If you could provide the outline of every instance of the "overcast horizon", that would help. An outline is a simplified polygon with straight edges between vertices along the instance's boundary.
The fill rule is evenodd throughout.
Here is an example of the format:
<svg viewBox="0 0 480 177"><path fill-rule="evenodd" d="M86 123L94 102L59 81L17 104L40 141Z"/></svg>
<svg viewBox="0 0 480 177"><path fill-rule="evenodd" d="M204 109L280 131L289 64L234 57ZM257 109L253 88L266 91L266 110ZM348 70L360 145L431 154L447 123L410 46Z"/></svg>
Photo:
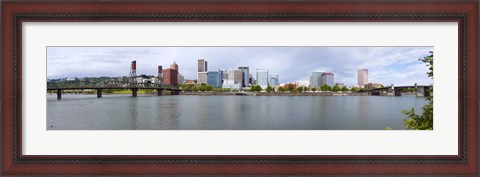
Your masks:
<svg viewBox="0 0 480 177"><path fill-rule="evenodd" d="M131 61L137 60L137 74L156 75L157 65L162 65L165 70L174 62L178 63L180 73L187 79L196 79L197 73L197 59L204 59L208 60L208 70L231 69L236 69L240 66L248 66L250 74L256 76L256 69L264 68L269 70L269 74L278 73L280 83L300 81L309 81L309 77L313 71L322 71L334 73L334 82L343 83L349 86L357 83L357 70L364 68L369 70L368 81L389 85L412 85L416 83L420 85L428 85L433 83L433 79L427 77L428 67L418 59L430 55L428 51L433 51L433 47L47 47L47 78L52 79L71 77L99 77L103 76L114 77L129 75Z"/></svg>

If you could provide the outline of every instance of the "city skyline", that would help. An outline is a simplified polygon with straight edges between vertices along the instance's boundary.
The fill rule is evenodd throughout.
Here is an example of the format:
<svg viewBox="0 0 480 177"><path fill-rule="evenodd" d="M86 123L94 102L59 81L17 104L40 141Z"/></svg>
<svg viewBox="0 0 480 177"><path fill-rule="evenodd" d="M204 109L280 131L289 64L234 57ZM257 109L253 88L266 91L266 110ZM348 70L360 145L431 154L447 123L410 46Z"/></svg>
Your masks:
<svg viewBox="0 0 480 177"><path fill-rule="evenodd" d="M433 47L47 47L47 78L79 77L122 76L128 75L131 60L137 60L137 74L156 75L157 65L161 65L165 68L175 61L180 67L179 73L183 75L185 79L197 79L198 59L204 59L208 61L208 70L235 69L242 66L249 67L251 72L263 68L280 75L279 83L293 82L301 80L308 81L312 72L317 71L331 72L335 74L335 82L343 83L349 86L357 84L357 69L364 68L369 70L369 82L399 85L410 85L414 83L426 85L434 82L425 75L428 69L424 64L416 59L429 55L429 51L433 51Z"/></svg>

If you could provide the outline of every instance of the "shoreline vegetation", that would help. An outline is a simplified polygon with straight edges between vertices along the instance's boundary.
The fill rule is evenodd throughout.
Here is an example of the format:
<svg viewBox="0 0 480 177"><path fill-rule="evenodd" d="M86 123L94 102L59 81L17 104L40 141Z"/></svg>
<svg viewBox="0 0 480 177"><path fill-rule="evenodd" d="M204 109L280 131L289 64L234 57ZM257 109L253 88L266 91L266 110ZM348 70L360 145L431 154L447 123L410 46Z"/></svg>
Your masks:
<svg viewBox="0 0 480 177"><path fill-rule="evenodd" d="M281 92L253 92L231 91L181 91L178 95L185 95L208 96L370 96L365 92L335 92L327 91L319 92L321 91L315 92L291 92L287 91ZM64 90L61 94L68 95L93 95L98 93L94 90ZM131 90L125 89L123 90L106 90L102 93L105 95L115 95L126 94L130 95L132 94ZM157 94L156 90L139 90L138 95L149 95L156 96ZM162 95L170 95L170 91L162 92ZM52 95L56 94L56 91L49 91L48 94ZM402 95L416 95L413 93L402 93ZM392 96L387 94L382 94L379 96Z"/></svg>

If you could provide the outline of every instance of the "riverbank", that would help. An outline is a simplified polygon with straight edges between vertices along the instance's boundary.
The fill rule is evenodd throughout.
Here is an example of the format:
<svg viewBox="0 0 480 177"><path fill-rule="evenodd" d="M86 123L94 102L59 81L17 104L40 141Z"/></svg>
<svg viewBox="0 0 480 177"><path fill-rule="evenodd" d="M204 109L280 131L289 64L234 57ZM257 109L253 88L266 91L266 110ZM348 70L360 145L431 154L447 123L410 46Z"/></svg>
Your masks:
<svg viewBox="0 0 480 177"><path fill-rule="evenodd" d="M179 95L187 95L210 96L368 96L367 93L342 93L336 92L338 93L328 92L291 92L293 93L287 92L226 92L208 91L203 92L180 92ZM63 95L92 95L96 94L96 91L73 91L69 92L62 92ZM114 95L125 94L130 95L133 93L129 90L117 90L109 92L103 92L103 95ZM148 91L150 92L143 91L139 91L137 95L157 95L157 91ZM161 95L170 95L170 91L164 91ZM52 95L57 93L51 92L47 93Z"/></svg>
<svg viewBox="0 0 480 177"><path fill-rule="evenodd" d="M180 92L180 95L188 95L209 96L217 96L221 95L236 96L365 96L368 94L364 93L342 93L322 92L291 92L293 93L287 92Z"/></svg>
<svg viewBox="0 0 480 177"><path fill-rule="evenodd" d="M210 96L267 96L369 96L367 92L359 93L353 93L331 92L228 92L216 91L192 92L186 91L188 92L180 92L179 95L187 95ZM61 94L68 95L82 95L80 94L91 95L96 94L96 91L66 91ZM131 90L115 90L108 92L103 92L103 95L114 95L125 94L130 95L132 94ZM157 91L147 90L149 91L143 90L138 91L138 95L157 95ZM382 93L380 96L393 96L393 94ZM170 91L164 91L161 95L170 95ZM402 95L416 95L413 93L402 93ZM50 94L57 94L54 92L47 92Z"/></svg>

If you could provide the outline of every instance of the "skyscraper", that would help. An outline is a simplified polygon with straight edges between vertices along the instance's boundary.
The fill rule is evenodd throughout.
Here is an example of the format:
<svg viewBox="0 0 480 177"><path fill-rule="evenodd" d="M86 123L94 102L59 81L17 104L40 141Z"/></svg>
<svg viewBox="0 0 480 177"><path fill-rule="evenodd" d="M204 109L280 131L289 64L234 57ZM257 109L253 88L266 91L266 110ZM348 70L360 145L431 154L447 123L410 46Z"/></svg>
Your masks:
<svg viewBox="0 0 480 177"><path fill-rule="evenodd" d="M177 71L172 69L173 68L167 68L162 71L163 73L163 84L168 85L177 85L178 83L178 75Z"/></svg>
<svg viewBox="0 0 480 177"><path fill-rule="evenodd" d="M222 80L223 72L221 71L208 71L207 74L208 79L207 80L207 84L210 85L214 86L216 88L220 88L222 85Z"/></svg>
<svg viewBox="0 0 480 177"><path fill-rule="evenodd" d="M170 64L170 68L164 69L162 70L163 80L163 84L168 85L177 85L178 83L178 65L174 62L171 66Z"/></svg>
<svg viewBox="0 0 480 177"><path fill-rule="evenodd" d="M368 83L368 69L358 69L357 73L358 77L358 85L362 88L364 88L364 85Z"/></svg>
<svg viewBox="0 0 480 177"><path fill-rule="evenodd" d="M208 70L208 64L207 60L203 59L199 59L198 62L198 72L207 72Z"/></svg>
<svg viewBox="0 0 480 177"><path fill-rule="evenodd" d="M321 77L321 82L322 86L324 84L326 84L333 88L334 86L334 74L330 72L324 72Z"/></svg>
<svg viewBox="0 0 480 177"><path fill-rule="evenodd" d="M234 84L238 84L242 85L243 84L242 80L243 74L242 70L232 69L230 70L228 70L228 80L233 80L234 82Z"/></svg>
<svg viewBox="0 0 480 177"><path fill-rule="evenodd" d="M197 79L197 83L203 83L207 84L207 60L203 59L199 59L198 62L198 68Z"/></svg>
<svg viewBox="0 0 480 177"><path fill-rule="evenodd" d="M272 73L270 76L270 86L274 87L275 86L279 84L279 75L276 73Z"/></svg>
<svg viewBox="0 0 480 177"><path fill-rule="evenodd" d="M249 67L238 67L238 69L242 70L242 86L244 87L248 87L249 85Z"/></svg>
<svg viewBox="0 0 480 177"><path fill-rule="evenodd" d="M266 89L269 84L268 79L268 70L266 69L258 69L256 70L257 74L256 81L257 79L257 85L261 85L259 86L263 88L261 89Z"/></svg>
<svg viewBox="0 0 480 177"><path fill-rule="evenodd" d="M197 75L198 79L197 77L197 83L199 84L203 84L201 83L206 84L208 83L208 79L207 72L198 72Z"/></svg>
<svg viewBox="0 0 480 177"><path fill-rule="evenodd" d="M222 83L225 82L226 79L227 81L228 77L228 70L226 69L220 69L219 71L223 73L222 76Z"/></svg>
<svg viewBox="0 0 480 177"><path fill-rule="evenodd" d="M160 84L164 83L163 82L163 70L161 65L158 66L157 74L159 75L157 75L159 83Z"/></svg>
<svg viewBox="0 0 480 177"><path fill-rule="evenodd" d="M318 90L323 83L321 81L321 77L324 72L322 72L314 71L310 77L310 87L312 88L316 88Z"/></svg>

